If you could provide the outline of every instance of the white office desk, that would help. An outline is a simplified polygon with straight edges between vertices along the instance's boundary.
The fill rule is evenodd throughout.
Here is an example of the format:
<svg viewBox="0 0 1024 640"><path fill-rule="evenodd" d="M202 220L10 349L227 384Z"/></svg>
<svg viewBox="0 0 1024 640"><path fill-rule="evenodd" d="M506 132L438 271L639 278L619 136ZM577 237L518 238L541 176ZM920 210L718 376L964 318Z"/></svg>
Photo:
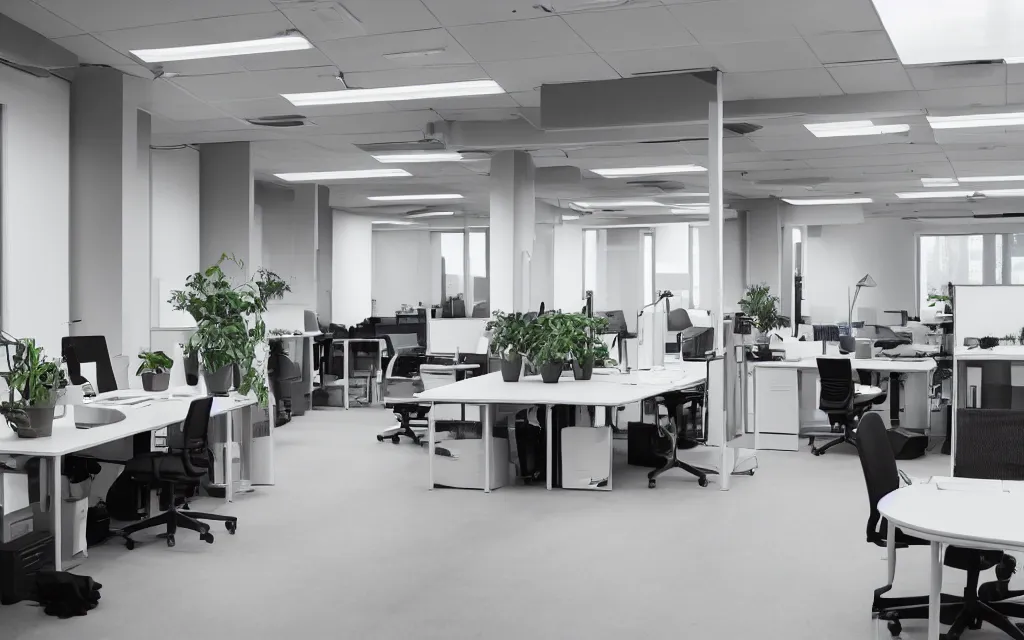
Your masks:
<svg viewBox="0 0 1024 640"><path fill-rule="evenodd" d="M545 405L547 425L551 424L551 408L556 405L612 407L635 403L660 394L691 388L705 382L707 366L705 362L685 362L682 369L677 365L663 371L645 371L626 374L603 374L596 371L591 381L579 381L563 376L558 383L550 384L543 383L539 376L528 376L515 383L505 383L499 372L475 377L417 394L418 400L434 404L465 404L481 406L484 447L484 492L490 492L491 439L498 405ZM432 418L429 422L428 480L430 489L434 488L435 427ZM553 429L547 427L547 489L552 489L552 445Z"/></svg>
<svg viewBox="0 0 1024 640"><path fill-rule="evenodd" d="M816 430L824 431L828 426L827 420L818 409L820 393L816 357L791 361L748 362L754 374L751 394L748 398L748 421L754 423L755 449L769 449L795 451L799 448L801 431ZM883 373L898 373L906 375L903 387L904 409L899 426L915 430L927 431L930 427L930 377L937 366L933 358L913 359L902 358L890 359L878 357L866 359L848 358L854 370ZM878 409L888 425L889 412L887 408L892 396L890 389L890 396ZM825 356L839 358L845 356Z"/></svg>
<svg viewBox="0 0 1024 640"><path fill-rule="evenodd" d="M963 489L941 489L933 482L902 487L879 500L878 511L888 520L888 539L889 584L894 580L896 527L911 535L931 541L931 585L929 607L928 640L939 640L939 614L943 561L940 545L949 544L972 549L985 549L1015 552L1024 552L1024 489L1020 483L1003 483L987 480L977 481L958 478L944 481L950 486L961 485ZM972 490L972 487L989 486L993 490Z"/></svg>
<svg viewBox="0 0 1024 640"><path fill-rule="evenodd" d="M54 541L55 567L62 567L61 494L61 458L65 456L142 433L155 431L184 421L192 398L198 397L190 387L172 389L168 392L147 392L135 390L121 390L99 395L94 404L106 408L114 408L125 416L124 420L111 424L85 429L76 428L70 411L64 418L55 419L52 436L43 438L20 438L6 425L0 426L0 455L30 456L44 458L49 466L50 476L49 486L54 495L50 503ZM214 399L211 416L226 414L255 405L255 399L243 396L234 396ZM113 406L103 403L104 397L153 396L152 403L132 406ZM232 500L231 465L229 461L226 465L226 500ZM172 394L176 396L192 395L167 399ZM229 423L229 435L232 430Z"/></svg>

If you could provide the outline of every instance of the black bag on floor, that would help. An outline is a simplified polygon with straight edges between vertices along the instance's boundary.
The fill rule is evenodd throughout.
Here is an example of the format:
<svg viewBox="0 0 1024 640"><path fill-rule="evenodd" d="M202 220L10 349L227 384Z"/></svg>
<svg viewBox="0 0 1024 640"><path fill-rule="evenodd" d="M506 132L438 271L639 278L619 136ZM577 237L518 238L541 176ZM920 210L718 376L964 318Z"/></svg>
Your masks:
<svg viewBox="0 0 1024 640"><path fill-rule="evenodd" d="M122 521L136 521L142 518L141 513L146 506L144 502L145 487L136 482L128 473L121 473L109 488L105 501L107 514L110 519Z"/></svg>
<svg viewBox="0 0 1024 640"><path fill-rule="evenodd" d="M102 585L87 576L80 576L61 571L47 571L36 573L35 593L28 599L36 601L43 606L46 614L64 619L75 616L83 616L96 607L101 597L100 592Z"/></svg>

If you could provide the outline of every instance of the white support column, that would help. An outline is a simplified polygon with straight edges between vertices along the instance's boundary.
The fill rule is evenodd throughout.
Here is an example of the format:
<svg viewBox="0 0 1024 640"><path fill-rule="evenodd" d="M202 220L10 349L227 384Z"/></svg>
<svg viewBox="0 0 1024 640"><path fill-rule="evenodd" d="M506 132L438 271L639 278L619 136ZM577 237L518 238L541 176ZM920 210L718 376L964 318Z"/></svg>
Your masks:
<svg viewBox="0 0 1024 640"><path fill-rule="evenodd" d="M333 226L333 265L332 322L352 326L371 315L372 301L372 279L369 273L373 264L372 237L372 222L371 218L335 210Z"/></svg>
<svg viewBox="0 0 1024 640"><path fill-rule="evenodd" d="M530 287L526 269L532 257L535 231L535 215L534 164L529 153L521 151L503 151L491 158L490 231L490 306L491 310L516 311L529 311L530 301L528 295Z"/></svg>
<svg viewBox="0 0 1024 640"><path fill-rule="evenodd" d="M317 243L317 305L316 309L320 320L325 325L331 323L332 311L333 267L333 237L334 213L330 206L330 188L319 184L317 188L317 222L318 228Z"/></svg>
<svg viewBox="0 0 1024 640"><path fill-rule="evenodd" d="M706 251L713 257L709 262L711 270L707 281L711 283L711 291L701 291L701 305L713 314L716 351L724 348L723 321L723 219L724 204L722 188L723 184L723 108L722 73L717 71L717 97L709 106L709 134L707 172L709 183L709 211L710 243L701 243L700 250L703 255Z"/></svg>

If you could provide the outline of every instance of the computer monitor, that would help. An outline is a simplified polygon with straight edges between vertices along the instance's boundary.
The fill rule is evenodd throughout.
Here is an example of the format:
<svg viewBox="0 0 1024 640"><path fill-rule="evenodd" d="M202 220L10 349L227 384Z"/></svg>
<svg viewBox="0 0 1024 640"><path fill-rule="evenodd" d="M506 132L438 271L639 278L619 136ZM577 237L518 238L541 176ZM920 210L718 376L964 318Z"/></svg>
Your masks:
<svg viewBox="0 0 1024 640"><path fill-rule="evenodd" d="M304 310L304 331L309 332L317 332L321 330L318 320L316 312L311 310Z"/></svg>

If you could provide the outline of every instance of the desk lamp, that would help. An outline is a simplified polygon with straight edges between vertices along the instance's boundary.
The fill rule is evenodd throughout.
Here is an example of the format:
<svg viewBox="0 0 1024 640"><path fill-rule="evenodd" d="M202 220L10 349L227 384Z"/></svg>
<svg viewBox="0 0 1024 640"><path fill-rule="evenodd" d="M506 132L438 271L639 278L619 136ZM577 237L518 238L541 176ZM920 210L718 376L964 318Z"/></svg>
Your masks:
<svg viewBox="0 0 1024 640"><path fill-rule="evenodd" d="M873 288L878 286L870 275L866 274L863 278L860 279L856 285L852 299L849 303L848 318L849 340L847 345L852 348L844 350L853 351L852 347L855 343L855 339L852 318L853 310L861 289L864 287ZM848 290L848 301L849 299L849 288Z"/></svg>

